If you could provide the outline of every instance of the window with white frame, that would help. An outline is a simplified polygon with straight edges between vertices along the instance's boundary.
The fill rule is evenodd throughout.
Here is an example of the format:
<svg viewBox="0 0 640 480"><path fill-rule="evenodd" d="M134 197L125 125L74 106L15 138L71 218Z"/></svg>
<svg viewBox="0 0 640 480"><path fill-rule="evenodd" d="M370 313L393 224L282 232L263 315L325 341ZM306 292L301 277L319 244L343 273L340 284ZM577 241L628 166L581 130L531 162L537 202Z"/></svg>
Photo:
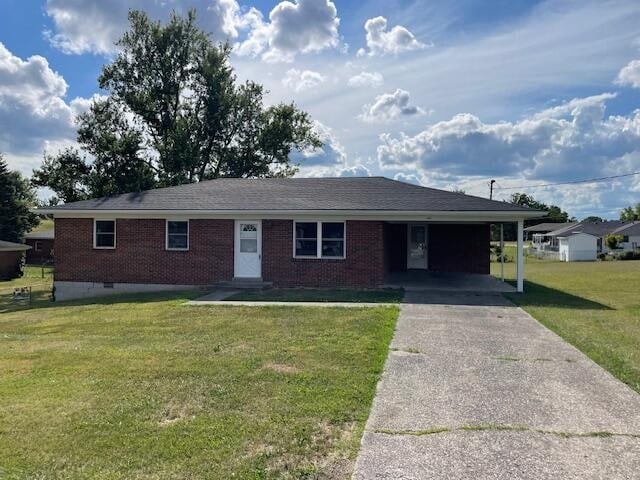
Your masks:
<svg viewBox="0 0 640 480"><path fill-rule="evenodd" d="M116 242L116 220L94 220L94 248L107 249L111 249L115 248Z"/></svg>
<svg viewBox="0 0 640 480"><path fill-rule="evenodd" d="M295 222L294 235L294 256L302 258L345 258L345 222L319 222Z"/></svg>
<svg viewBox="0 0 640 480"><path fill-rule="evenodd" d="M189 250L189 221L181 221L167 220L166 225L166 250Z"/></svg>
<svg viewBox="0 0 640 480"><path fill-rule="evenodd" d="M41 241L35 241L34 244L34 251L38 252L42 251L42 245Z"/></svg>

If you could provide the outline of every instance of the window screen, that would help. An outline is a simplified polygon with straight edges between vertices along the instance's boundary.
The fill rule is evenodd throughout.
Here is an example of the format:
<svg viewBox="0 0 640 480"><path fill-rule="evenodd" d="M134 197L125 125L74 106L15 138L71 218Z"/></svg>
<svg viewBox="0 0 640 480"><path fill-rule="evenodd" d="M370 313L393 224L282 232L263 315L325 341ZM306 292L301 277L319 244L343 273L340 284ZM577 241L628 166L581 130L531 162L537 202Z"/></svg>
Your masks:
<svg viewBox="0 0 640 480"><path fill-rule="evenodd" d="M167 249L184 250L189 249L188 235L189 237L189 225L188 221L167 221Z"/></svg>

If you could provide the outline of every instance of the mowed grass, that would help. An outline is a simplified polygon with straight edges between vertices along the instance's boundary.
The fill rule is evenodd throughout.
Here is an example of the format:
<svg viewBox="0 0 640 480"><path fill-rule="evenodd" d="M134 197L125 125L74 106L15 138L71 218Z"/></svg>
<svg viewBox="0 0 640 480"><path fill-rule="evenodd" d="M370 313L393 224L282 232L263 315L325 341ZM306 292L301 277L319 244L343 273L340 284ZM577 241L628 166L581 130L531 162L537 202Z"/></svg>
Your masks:
<svg viewBox="0 0 640 480"><path fill-rule="evenodd" d="M561 336L629 386L640 393L640 261L571 262L544 261L528 258L525 261L525 293L508 295L511 299L543 324ZM515 278L515 265L508 262L505 266L505 277L511 279ZM491 270L494 275L499 275L501 265L494 263Z"/></svg>
<svg viewBox="0 0 640 480"><path fill-rule="evenodd" d="M224 300L243 301L273 301L296 302L344 302L351 303L355 302L376 303L400 303L404 297L404 290L391 288L381 289L357 290L351 289L333 289L276 288L260 291L251 291L239 292Z"/></svg>
<svg viewBox="0 0 640 480"><path fill-rule="evenodd" d="M0 281L0 313L21 309L27 306L41 306L50 303L53 277L53 271L52 267L26 266L22 277L8 281ZM32 304L26 305L23 301L17 304L13 302L13 292L15 287L28 287L32 288Z"/></svg>
<svg viewBox="0 0 640 480"><path fill-rule="evenodd" d="M267 478L349 478L398 312L396 307L353 309L277 307L187 306L183 304L196 293L110 298L92 304L62 303L0 314L0 477L9 479L54 478L76 479L97 478L163 479L168 478L256 479Z"/></svg>

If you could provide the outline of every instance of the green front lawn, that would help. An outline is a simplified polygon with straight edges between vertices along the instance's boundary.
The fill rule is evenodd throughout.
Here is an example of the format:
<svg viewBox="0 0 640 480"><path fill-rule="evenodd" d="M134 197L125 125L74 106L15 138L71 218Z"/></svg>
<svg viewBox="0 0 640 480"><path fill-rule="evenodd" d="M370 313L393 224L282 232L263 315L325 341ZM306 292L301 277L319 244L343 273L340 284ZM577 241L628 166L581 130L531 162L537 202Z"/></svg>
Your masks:
<svg viewBox="0 0 640 480"><path fill-rule="evenodd" d="M29 306L44 305L50 303L52 283L53 281L53 267L26 266L22 277L8 281L0 281L0 313L25 308L25 303L16 304L12 302L14 288L19 287L31 287L32 293L32 304Z"/></svg>
<svg viewBox="0 0 640 480"><path fill-rule="evenodd" d="M260 291L252 291L240 292L225 299L225 300L242 301L269 301L292 302L340 302L389 303L397 303L401 302L404 296L404 290L391 288L381 289L360 290L346 289L305 289L301 288L293 289L271 289Z"/></svg>
<svg viewBox="0 0 640 480"><path fill-rule="evenodd" d="M525 262L525 293L509 295L510 299L523 308L543 324L564 338L618 378L640 393L640 261L578 262L571 263L539 260L527 258ZM515 265L508 262L505 266L505 277L511 279L515 278ZM493 263L492 268L493 275L499 275L501 265Z"/></svg>
<svg viewBox="0 0 640 480"><path fill-rule="evenodd" d="M192 307L183 303L197 293L113 298L87 303L50 304L0 315L0 478L250 478L349 478L398 312L396 307L358 309L208 306Z"/></svg>

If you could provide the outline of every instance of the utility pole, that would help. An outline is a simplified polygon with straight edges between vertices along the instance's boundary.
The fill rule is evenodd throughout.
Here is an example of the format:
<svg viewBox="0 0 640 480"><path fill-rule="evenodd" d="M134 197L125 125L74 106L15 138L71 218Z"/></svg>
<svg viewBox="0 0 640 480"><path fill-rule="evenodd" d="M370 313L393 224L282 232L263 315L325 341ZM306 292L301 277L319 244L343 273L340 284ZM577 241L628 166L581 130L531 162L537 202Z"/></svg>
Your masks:
<svg viewBox="0 0 640 480"><path fill-rule="evenodd" d="M493 192L494 183L497 181L494 179L493 178L490 182L490 200L492 200Z"/></svg>

